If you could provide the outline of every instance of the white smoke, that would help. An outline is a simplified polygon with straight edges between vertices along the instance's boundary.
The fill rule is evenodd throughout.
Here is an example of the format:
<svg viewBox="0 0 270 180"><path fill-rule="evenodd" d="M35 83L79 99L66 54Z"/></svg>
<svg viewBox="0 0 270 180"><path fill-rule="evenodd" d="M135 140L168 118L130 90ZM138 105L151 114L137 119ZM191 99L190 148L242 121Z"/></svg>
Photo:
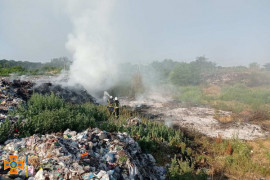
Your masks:
<svg viewBox="0 0 270 180"><path fill-rule="evenodd" d="M115 60L112 59L113 45L112 43L113 31L110 24L110 16L113 9L114 1L96 0L95 1L89 0L83 0L77 1L69 0L67 6L67 11L73 25L73 31L68 36L68 41L66 44L67 49L73 54L73 63L70 69L70 77L69 84L81 84L90 92L105 90L111 87L113 84L116 71Z"/></svg>

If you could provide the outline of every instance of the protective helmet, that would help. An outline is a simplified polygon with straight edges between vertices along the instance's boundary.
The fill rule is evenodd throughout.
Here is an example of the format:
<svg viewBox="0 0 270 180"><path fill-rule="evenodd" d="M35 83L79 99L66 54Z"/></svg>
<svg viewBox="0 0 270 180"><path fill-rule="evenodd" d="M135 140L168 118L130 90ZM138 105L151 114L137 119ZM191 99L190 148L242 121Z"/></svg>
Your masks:
<svg viewBox="0 0 270 180"><path fill-rule="evenodd" d="M117 96L116 98L115 96L115 100L118 100Z"/></svg>
<svg viewBox="0 0 270 180"><path fill-rule="evenodd" d="M114 97L110 96L110 100L111 99Z"/></svg>

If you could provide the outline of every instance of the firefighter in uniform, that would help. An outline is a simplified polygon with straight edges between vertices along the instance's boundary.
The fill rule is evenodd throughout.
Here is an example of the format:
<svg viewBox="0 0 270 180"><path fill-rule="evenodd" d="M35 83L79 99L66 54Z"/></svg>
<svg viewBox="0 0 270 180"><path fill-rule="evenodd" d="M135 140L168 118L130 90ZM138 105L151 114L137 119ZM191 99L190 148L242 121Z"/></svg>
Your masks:
<svg viewBox="0 0 270 180"><path fill-rule="evenodd" d="M119 116L119 99L118 101L117 97L115 97L114 104L114 110L115 116L118 120Z"/></svg>
<svg viewBox="0 0 270 180"><path fill-rule="evenodd" d="M108 100L108 109L110 113L110 115L112 115L114 111L114 107L113 104L114 106L114 101L112 96L110 96L110 98Z"/></svg>

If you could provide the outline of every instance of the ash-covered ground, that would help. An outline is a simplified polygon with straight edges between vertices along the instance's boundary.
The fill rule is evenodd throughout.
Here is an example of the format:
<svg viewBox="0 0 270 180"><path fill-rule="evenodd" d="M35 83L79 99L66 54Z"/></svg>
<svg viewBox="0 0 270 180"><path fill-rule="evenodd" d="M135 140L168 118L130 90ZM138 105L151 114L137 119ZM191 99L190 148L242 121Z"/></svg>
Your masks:
<svg viewBox="0 0 270 180"><path fill-rule="evenodd" d="M232 113L230 112L218 110L208 107L186 107L180 102L175 101L167 92L165 96L163 92L154 91L144 94L144 96L136 99L125 98L121 98L121 104L127 106L132 107L135 111L139 111L152 120L164 122L167 126L178 126L181 128L186 128L189 130L194 130L203 134L210 137L216 137L220 136L225 139L232 138L237 138L247 140L252 140L258 138L263 138L267 137L268 133L261 128L261 126L241 121L234 121L226 123L223 123L214 118L217 115L226 117L231 116Z"/></svg>

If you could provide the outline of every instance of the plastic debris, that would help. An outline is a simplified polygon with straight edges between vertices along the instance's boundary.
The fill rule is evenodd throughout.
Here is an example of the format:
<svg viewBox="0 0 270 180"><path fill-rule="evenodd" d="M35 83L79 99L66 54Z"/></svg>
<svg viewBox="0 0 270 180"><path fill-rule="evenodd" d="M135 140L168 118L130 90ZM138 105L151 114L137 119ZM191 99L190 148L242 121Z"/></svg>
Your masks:
<svg viewBox="0 0 270 180"><path fill-rule="evenodd" d="M166 169L155 165L155 158L150 154L144 154L136 141L126 133L108 133L97 128L89 129L79 133L68 129L63 134L59 133L48 134L39 136L35 135L26 138L18 139L11 139L5 142L3 146L0 145L0 156L2 160L8 159L8 155L17 153L20 159L28 155L29 164L28 169L28 176L37 179L96 179L105 180L128 179L166 179ZM21 178L25 179L25 169L20 174ZM65 138L68 134L72 136L71 138Z"/></svg>
<svg viewBox="0 0 270 180"><path fill-rule="evenodd" d="M44 173L42 167L37 173L35 176L35 180L45 180L45 178L43 174Z"/></svg>
<svg viewBox="0 0 270 180"><path fill-rule="evenodd" d="M82 154L81 155L81 159L86 158L88 157L88 153L86 152Z"/></svg>
<svg viewBox="0 0 270 180"><path fill-rule="evenodd" d="M128 125L137 125L137 126L141 123L141 119L137 117L133 117L135 118L131 118L127 119Z"/></svg>

